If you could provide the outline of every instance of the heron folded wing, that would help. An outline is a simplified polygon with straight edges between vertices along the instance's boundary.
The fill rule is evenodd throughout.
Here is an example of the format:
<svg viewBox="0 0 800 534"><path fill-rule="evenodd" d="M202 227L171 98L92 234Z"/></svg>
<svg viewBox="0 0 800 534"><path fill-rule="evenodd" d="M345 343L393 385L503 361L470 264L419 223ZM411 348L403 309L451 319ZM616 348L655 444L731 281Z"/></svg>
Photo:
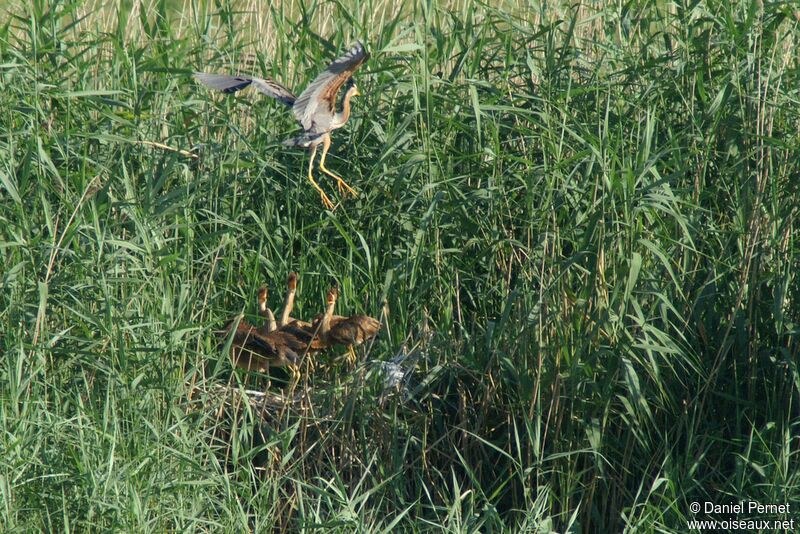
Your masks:
<svg viewBox="0 0 800 534"><path fill-rule="evenodd" d="M339 90L346 80L369 58L369 54L361 42L356 42L344 55L338 58L332 63L302 92L293 105L293 112L296 118L306 130L311 129L315 121L320 125L323 121L322 116L329 117L335 112L336 98Z"/></svg>
<svg viewBox="0 0 800 534"><path fill-rule="evenodd" d="M364 315L355 315L345 318L343 318L330 328L329 338L336 344L347 345L359 345L376 336L382 326L379 321L371 317Z"/></svg>
<svg viewBox="0 0 800 534"><path fill-rule="evenodd" d="M269 357L277 356L278 352L276 345L268 336L259 334L254 329L248 332L238 332L234 338L234 342L241 345L246 348L255 352L262 356Z"/></svg>
<svg viewBox="0 0 800 534"><path fill-rule="evenodd" d="M316 330L311 327L311 325L306 326L302 326L298 320L294 323L291 323L281 328L280 331L290 335L297 340L300 345L297 347L302 351L317 351L325 348L324 344L317 334Z"/></svg>

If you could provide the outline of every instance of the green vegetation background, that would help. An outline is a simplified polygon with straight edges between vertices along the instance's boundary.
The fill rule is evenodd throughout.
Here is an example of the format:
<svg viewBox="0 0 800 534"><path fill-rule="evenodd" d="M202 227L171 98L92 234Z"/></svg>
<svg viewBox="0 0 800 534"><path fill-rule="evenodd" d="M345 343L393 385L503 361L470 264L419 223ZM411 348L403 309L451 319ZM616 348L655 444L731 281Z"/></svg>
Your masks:
<svg viewBox="0 0 800 534"><path fill-rule="evenodd" d="M415 2L402 5L358 0L277 3L132 1L125 4L36 0L8 7L0 16L0 344L0 523L4 532L51 531L201 532L210 531L460 531L683 532L691 501L799 503L800 378L798 374L800 110L797 5L791 2L704 0L665 2ZM212 332L237 312L254 315L253 290L266 281L273 288L272 307L290 268L301 272L299 316L315 315L332 280L342 288L339 312L381 315L387 327L352 372L336 362L325 362L299 386L310 396L301 411L281 413L266 426L252 410L224 408L218 387L264 389L267 380L232 371ZM329 164L361 192L327 213L303 176L308 156L279 146L297 128L284 108L255 92L224 98L192 83L190 71L242 72L275 78L298 90L357 37L374 53L357 78L363 93L347 126L336 132ZM379 363L401 354L405 344L415 365L405 393L384 392ZM339 200L330 180L322 185Z"/></svg>

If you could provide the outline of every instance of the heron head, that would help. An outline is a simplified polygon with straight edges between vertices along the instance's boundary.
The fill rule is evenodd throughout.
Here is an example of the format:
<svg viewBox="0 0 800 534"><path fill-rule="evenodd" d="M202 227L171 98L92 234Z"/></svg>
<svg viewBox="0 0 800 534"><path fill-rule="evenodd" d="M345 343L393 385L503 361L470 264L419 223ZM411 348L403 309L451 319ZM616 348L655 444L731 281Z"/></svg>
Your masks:
<svg viewBox="0 0 800 534"><path fill-rule="evenodd" d="M296 290L297 280L297 273L293 272L290 272L287 278L287 283L289 290L293 291Z"/></svg>
<svg viewBox="0 0 800 534"><path fill-rule="evenodd" d="M361 94L357 86L353 77L350 77L347 81L346 90L351 93L351 96L361 96Z"/></svg>
<svg viewBox="0 0 800 534"><path fill-rule="evenodd" d="M326 301L328 305L335 303L336 299L337 299L339 294L338 287L336 286L332 286L328 291L326 297Z"/></svg>

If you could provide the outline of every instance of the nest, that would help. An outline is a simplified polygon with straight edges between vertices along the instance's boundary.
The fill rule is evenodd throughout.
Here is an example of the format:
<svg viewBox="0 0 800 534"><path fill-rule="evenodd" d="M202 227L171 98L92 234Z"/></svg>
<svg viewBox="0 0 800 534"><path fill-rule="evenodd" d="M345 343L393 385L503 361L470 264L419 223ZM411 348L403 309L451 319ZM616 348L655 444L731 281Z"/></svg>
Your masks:
<svg viewBox="0 0 800 534"><path fill-rule="evenodd" d="M227 384L213 384L209 385L195 385L189 395L189 411L201 411L207 414L216 414L216 419L223 419L225 414L232 415L241 415L247 410L261 419L266 420L282 419L288 416L302 416L313 410L314 402L319 395L314 395L312 390L308 388L298 391L277 391L269 390L263 391L248 389Z"/></svg>

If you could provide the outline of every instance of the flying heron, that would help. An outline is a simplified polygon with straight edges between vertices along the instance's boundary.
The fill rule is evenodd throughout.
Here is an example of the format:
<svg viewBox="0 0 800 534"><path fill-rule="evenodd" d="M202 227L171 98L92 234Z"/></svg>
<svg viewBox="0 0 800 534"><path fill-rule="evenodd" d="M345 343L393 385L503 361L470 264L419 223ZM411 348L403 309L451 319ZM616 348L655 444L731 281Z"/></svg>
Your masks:
<svg viewBox="0 0 800 534"><path fill-rule="evenodd" d="M349 192L354 196L358 194L340 177L325 167L325 159L331 144L330 132L341 127L348 121L350 114L350 98L361 95L351 75L370 57L362 42L357 42L345 54L334 61L296 98L286 87L271 79L195 72L193 77L210 88L227 93L233 93L247 87L252 84L261 92L291 107L296 119L304 129L304 133L297 137L284 141L283 145L311 149L311 154L308 172L308 179L320 195L323 203L328 209L333 209L334 205L313 177L312 170L318 146L322 144L322 152L318 169L336 180L340 193ZM336 111L337 97L342 85L346 87L341 111Z"/></svg>

